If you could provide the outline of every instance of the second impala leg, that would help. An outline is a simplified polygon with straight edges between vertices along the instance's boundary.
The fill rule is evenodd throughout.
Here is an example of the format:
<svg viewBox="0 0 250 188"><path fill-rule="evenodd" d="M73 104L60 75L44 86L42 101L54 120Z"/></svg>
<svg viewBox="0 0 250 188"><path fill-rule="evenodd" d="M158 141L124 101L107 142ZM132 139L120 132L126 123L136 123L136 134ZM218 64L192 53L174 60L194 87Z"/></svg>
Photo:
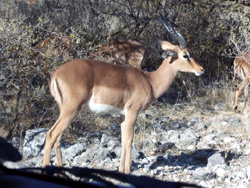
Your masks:
<svg viewBox="0 0 250 188"><path fill-rule="evenodd" d="M250 79L245 77L238 87L236 88L235 103L234 111L237 112L239 112L238 107L238 100L243 91L247 86L248 89L249 80ZM245 98L244 105L245 107L246 99L246 95Z"/></svg>
<svg viewBox="0 0 250 188"><path fill-rule="evenodd" d="M249 84L249 80L248 78L247 83L244 90L244 102L243 111L245 109L247 101L248 101L248 90Z"/></svg>
<svg viewBox="0 0 250 188"><path fill-rule="evenodd" d="M121 124L121 131L122 145L121 158L119 170L120 172L124 173L124 172L128 174L131 170L130 171L131 165L131 150L134 134L134 125L136 121L138 113L138 111L134 110L128 110L125 116L125 122L124 120Z"/></svg>
<svg viewBox="0 0 250 188"><path fill-rule="evenodd" d="M122 146L121 155L120 163L119 172L124 173L125 162L126 148L124 145L125 144L125 140L124 136L126 135L124 135L125 129L124 131L125 127L125 118L122 123L121 121L121 142Z"/></svg>
<svg viewBox="0 0 250 188"><path fill-rule="evenodd" d="M124 173L125 161L125 157L126 153L125 149L126 151L125 145L123 148L123 143L125 143L125 139L124 136L126 135L122 134L126 131L124 130L125 128L125 116L121 115L120 117L121 125L121 142L122 146L121 153L120 163L119 172Z"/></svg>
<svg viewBox="0 0 250 188"><path fill-rule="evenodd" d="M236 86L238 84L237 77L237 73L234 73L234 76L232 81Z"/></svg>
<svg viewBox="0 0 250 188"><path fill-rule="evenodd" d="M61 147L61 143L62 133L57 139L54 145L55 152L56 154L56 162L57 166L63 166L62 158Z"/></svg>
<svg viewBox="0 0 250 188"><path fill-rule="evenodd" d="M44 152L43 167L49 165L50 157L53 146L55 147L57 164L58 166L62 166L61 144L61 137L63 132L70 124L77 115L79 111L78 108L79 110L78 106L75 108L63 108L63 106L59 109L61 109L60 115L58 119L51 129L49 131L47 134L46 139Z"/></svg>

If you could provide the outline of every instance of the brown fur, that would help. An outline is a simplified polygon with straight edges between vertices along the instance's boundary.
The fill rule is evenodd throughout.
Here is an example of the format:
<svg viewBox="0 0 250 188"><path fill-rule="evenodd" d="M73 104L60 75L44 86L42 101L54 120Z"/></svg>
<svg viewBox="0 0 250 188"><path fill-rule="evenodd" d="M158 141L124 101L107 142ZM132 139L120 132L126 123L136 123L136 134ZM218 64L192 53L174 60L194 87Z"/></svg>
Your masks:
<svg viewBox="0 0 250 188"><path fill-rule="evenodd" d="M240 112L238 108L238 100L240 96L243 92L244 91L245 98L244 99L244 105L242 110L243 112L246 106L248 95L248 90L250 75L250 53L248 52L246 53L237 55L234 61L234 73L233 82L237 83L236 82L237 76L241 78L242 80L243 81L239 84L238 85L236 89L235 102L234 111L236 112Z"/></svg>

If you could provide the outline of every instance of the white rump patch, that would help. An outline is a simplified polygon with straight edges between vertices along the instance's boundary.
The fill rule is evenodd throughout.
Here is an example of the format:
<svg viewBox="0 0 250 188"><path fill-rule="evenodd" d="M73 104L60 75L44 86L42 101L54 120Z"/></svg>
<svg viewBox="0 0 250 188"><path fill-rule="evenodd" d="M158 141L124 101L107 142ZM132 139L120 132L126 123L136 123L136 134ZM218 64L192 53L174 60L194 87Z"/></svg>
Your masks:
<svg viewBox="0 0 250 188"><path fill-rule="evenodd" d="M110 114L125 115L125 109L121 109L110 105L104 104L95 103L94 100L94 94L93 94L90 99L87 103L87 106L88 110L89 110L95 113L100 114Z"/></svg>

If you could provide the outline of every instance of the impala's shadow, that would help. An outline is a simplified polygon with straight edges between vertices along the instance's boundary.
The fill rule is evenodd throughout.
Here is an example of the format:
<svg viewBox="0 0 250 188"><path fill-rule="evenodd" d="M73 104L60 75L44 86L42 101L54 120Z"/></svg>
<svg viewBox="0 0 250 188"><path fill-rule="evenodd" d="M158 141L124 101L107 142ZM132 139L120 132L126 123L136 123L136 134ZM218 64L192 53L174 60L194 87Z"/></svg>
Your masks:
<svg viewBox="0 0 250 188"><path fill-rule="evenodd" d="M184 169L188 167L190 169L194 170L198 168L205 167L208 165L208 160L212 155L216 154L220 154L221 156L224 160L227 166L228 165L229 165L231 160L234 159L238 158L242 155L241 154L230 152L220 151L213 149L200 149L202 150L197 150L191 153L187 153L183 152L179 155L177 155L173 156L167 153L164 155L158 155L155 160L150 166L149 169L151 170L155 169L160 166L178 166ZM135 168L139 164L134 163Z"/></svg>

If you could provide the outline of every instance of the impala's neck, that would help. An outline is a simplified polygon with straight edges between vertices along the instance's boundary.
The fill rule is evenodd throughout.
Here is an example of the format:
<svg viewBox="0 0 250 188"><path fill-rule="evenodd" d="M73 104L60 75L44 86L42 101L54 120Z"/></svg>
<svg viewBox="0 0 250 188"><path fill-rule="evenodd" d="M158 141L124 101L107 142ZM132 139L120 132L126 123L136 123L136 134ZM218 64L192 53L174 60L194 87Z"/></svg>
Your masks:
<svg viewBox="0 0 250 188"><path fill-rule="evenodd" d="M169 62L171 61L171 58L166 58L161 65L156 71L152 72L147 72L146 75L148 75L149 79L149 81L153 89L153 94L155 99L156 99L162 96L168 89L171 85L177 73L177 72Z"/></svg>

